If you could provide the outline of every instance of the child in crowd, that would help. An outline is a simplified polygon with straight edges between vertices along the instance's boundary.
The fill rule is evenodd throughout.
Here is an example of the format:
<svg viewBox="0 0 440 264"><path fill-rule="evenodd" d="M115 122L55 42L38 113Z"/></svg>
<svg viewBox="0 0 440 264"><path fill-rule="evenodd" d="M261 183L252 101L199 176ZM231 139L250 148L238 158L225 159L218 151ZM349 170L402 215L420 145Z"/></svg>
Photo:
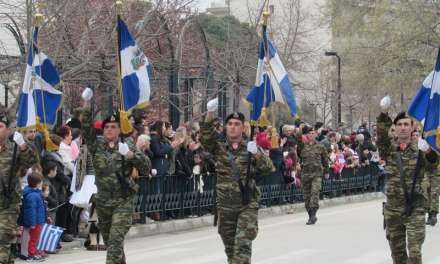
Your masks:
<svg viewBox="0 0 440 264"><path fill-rule="evenodd" d="M28 253L28 259L36 261L44 261L44 255L37 250L37 245L43 225L46 221L46 209L44 203L43 195L41 190L43 177L41 173L37 172L31 172L28 176L28 186L26 186L23 192L22 215L21 220L19 224L25 228L23 229L29 232Z"/></svg>

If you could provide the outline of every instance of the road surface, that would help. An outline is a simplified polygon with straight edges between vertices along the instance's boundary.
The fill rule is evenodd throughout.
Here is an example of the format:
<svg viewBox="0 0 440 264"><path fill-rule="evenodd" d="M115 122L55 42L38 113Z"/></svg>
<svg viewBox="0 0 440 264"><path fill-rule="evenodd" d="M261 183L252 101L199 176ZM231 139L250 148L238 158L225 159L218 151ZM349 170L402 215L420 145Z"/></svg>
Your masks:
<svg viewBox="0 0 440 264"><path fill-rule="evenodd" d="M259 264L355 264L392 264L387 242L382 228L381 201L376 201L346 205L323 209L318 213L319 220L316 226L305 226L306 218L305 213L286 215L262 219L260 223L260 230L259 235L254 243L254 253L252 263ZM221 241L214 228L206 228L194 231L162 235L126 241L127 262L131 264L143 263L168 264L224 264L226 261ZM105 252L90 252L82 250L77 250L57 255L53 255L44 263L82 264L105 263ZM423 250L425 264L440 264L440 254L438 250L440 243L440 227L427 227L427 237Z"/></svg>

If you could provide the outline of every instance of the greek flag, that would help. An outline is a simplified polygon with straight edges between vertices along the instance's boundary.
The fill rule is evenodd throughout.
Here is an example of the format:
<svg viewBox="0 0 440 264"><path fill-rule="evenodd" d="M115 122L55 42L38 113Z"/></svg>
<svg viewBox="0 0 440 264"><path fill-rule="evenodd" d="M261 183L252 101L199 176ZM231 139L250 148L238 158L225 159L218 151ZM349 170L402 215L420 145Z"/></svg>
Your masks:
<svg viewBox="0 0 440 264"><path fill-rule="evenodd" d="M37 246L37 249L41 251L48 251L52 252L56 251L57 247L57 246L64 231L64 229L63 228L48 224L44 224L41 232Z"/></svg>
<svg viewBox="0 0 440 264"><path fill-rule="evenodd" d="M279 102L288 106L292 116L295 116L297 113L295 96L286 70L283 65L279 56L277 50L273 44L268 38L265 25L263 28L263 39L259 46L259 56L257 68L256 82L255 83L247 97L247 101L252 104L251 119L256 121L260 118L262 107L269 107L271 102Z"/></svg>
<svg viewBox="0 0 440 264"><path fill-rule="evenodd" d="M38 118L41 124L55 125L56 120L56 115L62 101L62 93L54 88L54 87L60 83L59 75L53 63L44 53L39 51L37 43L38 35L38 26L34 30L33 40L30 45L24 81L21 93L19 97L19 101L17 115L17 127L21 128L35 126Z"/></svg>
<svg viewBox="0 0 440 264"><path fill-rule="evenodd" d="M119 46L122 84L123 106L123 111L128 111L137 106L144 106L149 102L150 96L150 87L151 65L147 58L137 45L135 40L128 30L127 26L122 19L118 18L118 24Z"/></svg>
<svg viewBox="0 0 440 264"><path fill-rule="evenodd" d="M414 98L408 110L409 115L420 121L424 121L424 137L433 149L440 153L440 82L440 48L439 51L434 71L429 74L424 81L418 93Z"/></svg>

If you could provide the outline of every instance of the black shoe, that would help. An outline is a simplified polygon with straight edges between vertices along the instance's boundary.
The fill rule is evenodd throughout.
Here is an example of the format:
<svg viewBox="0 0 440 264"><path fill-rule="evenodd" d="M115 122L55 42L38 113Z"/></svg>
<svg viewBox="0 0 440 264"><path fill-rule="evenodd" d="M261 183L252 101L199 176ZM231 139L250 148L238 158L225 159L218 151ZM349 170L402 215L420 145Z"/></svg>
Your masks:
<svg viewBox="0 0 440 264"><path fill-rule="evenodd" d="M317 209L310 209L310 214L309 221L305 224L308 225L313 225L317 222L317 218L316 215Z"/></svg>
<svg viewBox="0 0 440 264"><path fill-rule="evenodd" d="M429 213L429 216L426 223L428 225L434 226L436 225L438 220L437 219L437 214L435 213Z"/></svg>
<svg viewBox="0 0 440 264"><path fill-rule="evenodd" d="M308 222L307 220L306 225L311 225L312 224L311 217L311 210L309 210L311 209L307 210L308 216Z"/></svg>
<svg viewBox="0 0 440 264"><path fill-rule="evenodd" d="M72 242L74 239L72 235L68 234L63 234L61 238L61 241L64 242Z"/></svg>

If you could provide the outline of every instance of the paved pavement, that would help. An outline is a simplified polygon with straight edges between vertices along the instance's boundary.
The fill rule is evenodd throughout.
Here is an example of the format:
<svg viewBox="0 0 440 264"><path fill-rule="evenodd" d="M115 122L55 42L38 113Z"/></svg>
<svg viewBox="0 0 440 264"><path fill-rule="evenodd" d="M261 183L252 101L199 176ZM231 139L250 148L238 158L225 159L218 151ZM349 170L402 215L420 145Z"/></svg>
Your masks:
<svg viewBox="0 0 440 264"><path fill-rule="evenodd" d="M391 260L388 246L382 227L381 200L327 208L320 211L318 224L314 226L305 226L306 215L302 213L267 218L260 221L260 233L254 244L254 254L252 263L259 264L337 264L390 264ZM169 234L165 234L127 241L126 248L129 263L182 264L224 264L226 261L221 241L214 228L204 228L193 231ZM82 250L74 250L57 255L52 255L45 263L81 264L105 263L105 253L99 252L89 252ZM440 255L437 248L440 243L440 227L427 227L427 238L424 245L424 264L440 264Z"/></svg>

